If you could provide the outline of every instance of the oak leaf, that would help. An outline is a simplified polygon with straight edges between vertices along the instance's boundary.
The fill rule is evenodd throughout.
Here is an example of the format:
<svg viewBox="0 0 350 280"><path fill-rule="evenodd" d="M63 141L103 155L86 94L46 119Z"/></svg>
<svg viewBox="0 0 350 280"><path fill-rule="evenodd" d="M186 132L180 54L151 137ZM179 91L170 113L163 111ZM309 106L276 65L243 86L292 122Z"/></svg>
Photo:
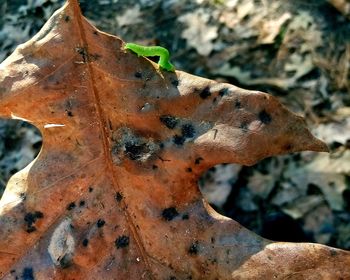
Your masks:
<svg viewBox="0 0 350 280"><path fill-rule="evenodd" d="M99 31L83 19L76 1L70 0L50 18L41 31L32 39L19 47L0 66L0 117L25 119L40 129L43 137L43 147L37 159L10 179L0 203L0 278L5 279L172 279L333 279L350 277L350 257L348 252L316 244L277 243L259 237L232 220L217 214L204 200L196 184L201 173L216 164L226 162L252 164L267 156L303 150L326 151L325 144L313 137L306 127L303 119L290 112L273 97L261 92L251 91L201 78L179 71L173 73L161 71L155 63L125 50L121 39Z"/></svg>

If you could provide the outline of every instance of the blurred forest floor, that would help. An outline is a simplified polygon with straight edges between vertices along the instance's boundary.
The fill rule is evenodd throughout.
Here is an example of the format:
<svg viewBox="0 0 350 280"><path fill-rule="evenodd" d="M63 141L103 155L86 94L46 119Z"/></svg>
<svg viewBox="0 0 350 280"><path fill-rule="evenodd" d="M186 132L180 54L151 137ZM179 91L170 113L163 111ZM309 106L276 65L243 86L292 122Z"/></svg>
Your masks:
<svg viewBox="0 0 350 280"><path fill-rule="evenodd" d="M118 0L81 0L81 7L86 17L101 30L121 37L124 41L150 45L161 45L168 48L172 55L172 61L177 69L220 81L228 82L244 88L264 91L276 96L291 110L305 117L314 134L326 142L331 150L331 154L306 152L265 159L253 167L247 167L230 164L215 166L203 175L199 182L202 191L217 210L266 238L285 241L308 241L321 243L350 250L350 0L282 0L278 1L258 0L140 0L136 1ZM4 60L16 46L32 37L57 8L63 4L64 0L0 0L0 61ZM31 125L18 121L0 120L0 196L9 177L29 163L39 152L41 145L41 134Z"/></svg>

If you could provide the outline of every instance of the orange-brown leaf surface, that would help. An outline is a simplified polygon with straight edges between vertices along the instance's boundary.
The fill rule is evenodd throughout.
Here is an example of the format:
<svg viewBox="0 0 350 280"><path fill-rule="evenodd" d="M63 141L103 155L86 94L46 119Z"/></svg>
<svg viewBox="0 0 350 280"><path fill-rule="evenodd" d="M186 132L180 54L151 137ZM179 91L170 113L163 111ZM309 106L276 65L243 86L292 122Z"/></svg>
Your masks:
<svg viewBox="0 0 350 280"><path fill-rule="evenodd" d="M5 279L251 279L350 279L350 256L348 252L316 244L276 243L259 237L232 220L216 213L203 199L197 185L197 179L205 170L219 163L230 162L250 165L268 156L303 150L326 151L328 147L311 135L302 118L290 112L273 97L261 92L251 91L201 78L179 71L172 73L162 71L151 61L124 49L124 42L120 39L97 30L81 15L77 2L71 0L52 16L40 32L30 41L20 46L0 66L0 117L26 119L40 129L43 137L43 147L37 159L10 179L0 203L0 278Z"/></svg>

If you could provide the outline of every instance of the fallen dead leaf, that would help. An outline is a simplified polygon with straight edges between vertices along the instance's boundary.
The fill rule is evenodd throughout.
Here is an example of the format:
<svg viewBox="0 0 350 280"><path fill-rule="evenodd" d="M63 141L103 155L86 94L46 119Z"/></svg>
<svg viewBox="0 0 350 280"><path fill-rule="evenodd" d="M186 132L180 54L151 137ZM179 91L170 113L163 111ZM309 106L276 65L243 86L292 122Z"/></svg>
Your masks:
<svg viewBox="0 0 350 280"><path fill-rule="evenodd" d="M26 119L38 127L43 136L43 147L37 159L10 179L0 203L0 276L4 279L22 278L30 279L154 279L285 279L292 276L299 279L330 279L334 277L350 278L350 253L317 244L277 243L259 237L232 220L217 214L203 199L197 185L200 174L216 164L226 162L251 165L268 156L303 150L327 151L325 144L311 135L302 118L290 112L273 97L261 92L251 91L201 78L179 71L172 73L162 71L151 61L125 50L121 39L99 31L81 16L77 1L71 0L54 14L39 33L31 40L20 46L0 65L0 116L9 118L14 115Z"/></svg>

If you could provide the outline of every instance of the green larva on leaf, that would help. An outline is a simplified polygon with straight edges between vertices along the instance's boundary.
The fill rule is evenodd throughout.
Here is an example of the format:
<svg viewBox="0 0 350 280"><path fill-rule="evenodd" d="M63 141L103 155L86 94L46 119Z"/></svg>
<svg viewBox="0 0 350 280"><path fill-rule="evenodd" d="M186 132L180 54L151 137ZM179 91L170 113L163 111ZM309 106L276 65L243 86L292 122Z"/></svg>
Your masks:
<svg viewBox="0 0 350 280"><path fill-rule="evenodd" d="M125 45L125 49L129 49L134 52L139 56L146 56L144 57L151 56L159 56L160 58L158 62L158 65L162 68L170 72L174 72L175 71L175 67L174 66L169 60L170 55L168 50L165 48L158 46L149 46L149 47L136 44L132 43L128 43Z"/></svg>

